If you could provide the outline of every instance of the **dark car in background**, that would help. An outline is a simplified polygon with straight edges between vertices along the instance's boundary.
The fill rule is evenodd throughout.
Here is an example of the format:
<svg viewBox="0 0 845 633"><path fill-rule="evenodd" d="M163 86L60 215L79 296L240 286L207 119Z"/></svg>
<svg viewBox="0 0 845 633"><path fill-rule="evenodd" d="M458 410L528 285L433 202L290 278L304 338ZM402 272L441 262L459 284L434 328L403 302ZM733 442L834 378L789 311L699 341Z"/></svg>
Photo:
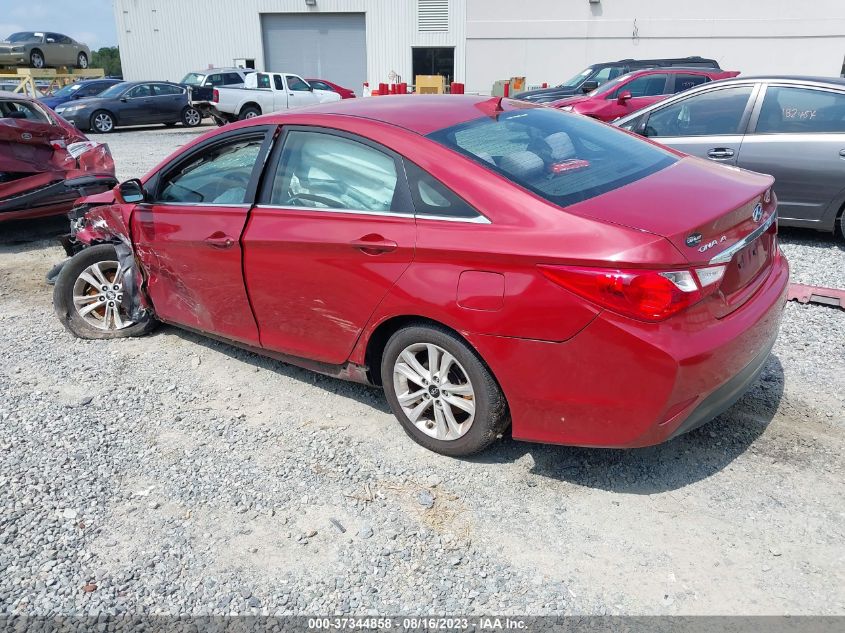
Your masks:
<svg viewBox="0 0 845 633"><path fill-rule="evenodd" d="M737 76L740 72L709 69L681 68L665 68L634 71L607 82L588 94L569 97L550 103L551 107L574 112L605 121L609 121L627 115L666 98L671 95L708 82Z"/></svg>
<svg viewBox="0 0 845 633"><path fill-rule="evenodd" d="M201 124L203 116L198 108L190 103L188 90L183 86L169 82L157 81L139 81L118 83L97 96L78 100L58 106L55 112L80 129L103 133L112 132L116 127L136 125L157 124L173 125L180 123L188 127L195 127Z"/></svg>
<svg viewBox="0 0 845 633"><path fill-rule="evenodd" d="M322 79L314 79L306 78L306 80L311 87L317 90L323 90L337 92L341 97L341 99L355 98L356 96L354 91L329 81Z"/></svg>
<svg viewBox="0 0 845 633"><path fill-rule="evenodd" d="M91 55L89 47L85 44L78 42L63 34L48 32L33 31L13 33L0 43L0 66L27 66L38 69L50 66L75 66L82 69L88 68Z"/></svg>
<svg viewBox="0 0 845 633"><path fill-rule="evenodd" d="M48 96L41 97L40 101L49 107L53 109L69 101L96 96L111 87L122 82L120 79L95 79L91 80L79 81L68 85Z"/></svg>
<svg viewBox="0 0 845 633"><path fill-rule="evenodd" d="M516 99L537 103L547 103L569 96L588 93L594 90L604 83L634 70L652 68L676 66L690 68L720 69L719 63L715 60L696 56L681 58L667 58L644 60L638 60L628 59L591 65L560 85L549 88L527 91L515 95Z"/></svg>
<svg viewBox="0 0 845 633"><path fill-rule="evenodd" d="M844 236L843 213L845 206L845 79L831 78L767 76L736 78L702 85L667 99L616 121L616 125L686 153L727 165L772 175L775 179L774 190L778 200L779 221L782 225L812 228L822 231L835 231L838 220Z"/></svg>
<svg viewBox="0 0 845 633"><path fill-rule="evenodd" d="M115 185L114 164L107 145L89 141L85 136L38 101L18 93L0 92L0 222L14 219L40 217L68 212L77 197L106 191Z"/></svg>

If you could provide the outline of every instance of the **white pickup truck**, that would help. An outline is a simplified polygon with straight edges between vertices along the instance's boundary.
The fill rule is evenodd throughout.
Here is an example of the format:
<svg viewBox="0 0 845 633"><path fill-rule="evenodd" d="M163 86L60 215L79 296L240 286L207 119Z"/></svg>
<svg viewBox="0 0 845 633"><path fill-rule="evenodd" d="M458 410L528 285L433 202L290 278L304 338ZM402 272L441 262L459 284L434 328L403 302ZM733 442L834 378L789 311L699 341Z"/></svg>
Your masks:
<svg viewBox="0 0 845 633"><path fill-rule="evenodd" d="M245 77L245 88L214 88L211 107L211 115L220 123L247 119L264 114L314 104L340 100L340 95L332 91L314 89L303 79L297 75L289 73L263 72L254 72Z"/></svg>

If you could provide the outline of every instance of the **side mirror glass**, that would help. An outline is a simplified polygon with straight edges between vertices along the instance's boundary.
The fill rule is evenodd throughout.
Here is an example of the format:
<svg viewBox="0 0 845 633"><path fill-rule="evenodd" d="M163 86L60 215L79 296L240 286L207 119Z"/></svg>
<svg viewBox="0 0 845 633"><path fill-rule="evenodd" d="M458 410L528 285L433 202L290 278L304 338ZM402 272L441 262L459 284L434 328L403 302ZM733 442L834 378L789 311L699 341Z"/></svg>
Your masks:
<svg viewBox="0 0 845 633"><path fill-rule="evenodd" d="M592 80L590 81L586 81L582 84L581 89L584 94L588 93L594 90L599 87L599 82Z"/></svg>
<svg viewBox="0 0 845 633"><path fill-rule="evenodd" d="M620 105L625 105L627 101L632 98L630 91L625 91L618 94L617 99L617 103Z"/></svg>
<svg viewBox="0 0 845 633"><path fill-rule="evenodd" d="M129 204L140 203L146 201L147 195L140 180L136 179L130 179L117 186L117 197L119 202Z"/></svg>

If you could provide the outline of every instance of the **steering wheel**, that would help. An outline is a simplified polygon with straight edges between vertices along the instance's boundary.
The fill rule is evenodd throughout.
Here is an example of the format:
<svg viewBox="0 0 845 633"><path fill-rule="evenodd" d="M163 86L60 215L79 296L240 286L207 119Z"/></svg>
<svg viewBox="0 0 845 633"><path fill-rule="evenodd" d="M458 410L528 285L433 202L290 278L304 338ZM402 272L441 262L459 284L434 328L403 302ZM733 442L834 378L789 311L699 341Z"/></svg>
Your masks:
<svg viewBox="0 0 845 633"><path fill-rule="evenodd" d="M294 201L299 200L316 202L324 205L330 208L343 208L343 204L336 200L323 196L307 193L295 193L285 202L285 206L297 206Z"/></svg>

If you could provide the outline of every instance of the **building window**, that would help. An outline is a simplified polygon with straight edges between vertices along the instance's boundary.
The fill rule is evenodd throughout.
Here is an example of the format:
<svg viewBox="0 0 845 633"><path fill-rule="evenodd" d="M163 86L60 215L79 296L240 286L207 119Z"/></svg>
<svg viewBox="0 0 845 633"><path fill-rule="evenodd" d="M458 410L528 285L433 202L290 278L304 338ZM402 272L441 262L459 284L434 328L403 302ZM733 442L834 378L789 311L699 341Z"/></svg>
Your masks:
<svg viewBox="0 0 845 633"><path fill-rule="evenodd" d="M418 30L421 32L446 32L449 28L449 0L418 0Z"/></svg>

